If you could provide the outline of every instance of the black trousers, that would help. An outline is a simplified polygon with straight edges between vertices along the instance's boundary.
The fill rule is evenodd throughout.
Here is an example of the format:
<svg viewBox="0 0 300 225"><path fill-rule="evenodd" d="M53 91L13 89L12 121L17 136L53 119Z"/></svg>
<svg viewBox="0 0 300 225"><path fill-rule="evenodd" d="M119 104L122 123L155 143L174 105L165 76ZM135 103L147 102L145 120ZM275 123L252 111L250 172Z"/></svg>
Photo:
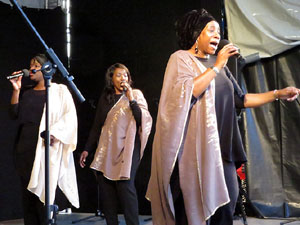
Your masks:
<svg viewBox="0 0 300 225"><path fill-rule="evenodd" d="M213 216L207 221L207 225L233 225L233 216L238 196L239 192L236 169L234 162L228 162L223 160L223 164L225 180L228 190L230 199L229 203L219 208ZM171 178L170 183L173 200L174 204L176 225L188 225L188 221L186 216L184 203L182 193L180 188L179 177L178 162L176 162Z"/></svg>
<svg viewBox="0 0 300 225"><path fill-rule="evenodd" d="M135 185L135 177L137 169L138 169L140 153L139 152L139 148L136 148L133 154L131 170L130 176L130 180L125 180L113 181L108 179L103 176L103 173L99 172L97 174L102 202L103 210L107 225L118 225L118 210L120 206L123 211L125 219L127 225L139 225L139 215L138 202L136 190Z"/></svg>
<svg viewBox="0 0 300 225"><path fill-rule="evenodd" d="M216 212L210 219L208 223L208 225L233 225L233 217L238 197L239 191L236 168L234 162L228 162L224 160L223 159L223 164L225 179L230 199L230 203L227 204L219 208Z"/></svg>
<svg viewBox="0 0 300 225"><path fill-rule="evenodd" d="M24 225L42 225L46 224L46 216L44 204L40 201L38 197L27 189L28 183L29 182L28 178L22 177L21 176L22 194L23 205L24 221Z"/></svg>

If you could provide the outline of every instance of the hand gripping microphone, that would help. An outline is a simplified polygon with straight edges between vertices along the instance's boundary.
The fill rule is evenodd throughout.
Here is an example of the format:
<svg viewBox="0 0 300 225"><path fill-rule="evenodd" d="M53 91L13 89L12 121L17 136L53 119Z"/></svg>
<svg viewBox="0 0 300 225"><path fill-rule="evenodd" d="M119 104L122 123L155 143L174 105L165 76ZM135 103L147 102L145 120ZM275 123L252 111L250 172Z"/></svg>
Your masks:
<svg viewBox="0 0 300 225"><path fill-rule="evenodd" d="M123 92L127 92L127 90L128 90L126 86L122 86L123 90ZM126 82L121 82L121 84L124 84Z"/></svg>
<svg viewBox="0 0 300 225"><path fill-rule="evenodd" d="M29 77L29 70L25 69L23 69L23 70L13 75L7 76L7 78L8 80L22 76L27 77Z"/></svg>
<svg viewBox="0 0 300 225"><path fill-rule="evenodd" d="M215 53L217 55L220 50L226 45L230 43L232 43L226 39L222 39L219 43L218 47ZM241 54L239 53L232 56L235 57L239 60L242 60L243 58ZM239 48L236 46L234 46L238 48L238 52L240 52Z"/></svg>

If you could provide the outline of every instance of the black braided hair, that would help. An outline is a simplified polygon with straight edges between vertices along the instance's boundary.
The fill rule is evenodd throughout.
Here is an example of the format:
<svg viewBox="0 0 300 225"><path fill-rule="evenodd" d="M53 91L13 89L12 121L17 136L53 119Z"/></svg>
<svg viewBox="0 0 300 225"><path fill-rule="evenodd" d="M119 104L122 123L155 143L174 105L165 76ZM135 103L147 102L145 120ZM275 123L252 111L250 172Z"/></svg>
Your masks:
<svg viewBox="0 0 300 225"><path fill-rule="evenodd" d="M178 43L180 48L184 50L188 50L189 49L193 46L201 32L203 30L207 23L211 21L216 21L215 18L204 9L203 8L198 10L193 10L187 13L180 19L175 23L176 34L178 38Z"/></svg>

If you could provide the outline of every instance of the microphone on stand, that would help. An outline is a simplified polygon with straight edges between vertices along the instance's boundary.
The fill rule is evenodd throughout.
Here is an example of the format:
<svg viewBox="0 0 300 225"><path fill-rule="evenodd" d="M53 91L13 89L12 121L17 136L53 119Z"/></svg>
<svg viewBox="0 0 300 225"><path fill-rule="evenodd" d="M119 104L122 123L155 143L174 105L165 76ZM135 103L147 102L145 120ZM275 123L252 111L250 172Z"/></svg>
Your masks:
<svg viewBox="0 0 300 225"><path fill-rule="evenodd" d="M15 74L7 76L7 78L8 80L16 78L21 76L28 77L29 77L29 70L25 69L23 69L23 70Z"/></svg>
<svg viewBox="0 0 300 225"><path fill-rule="evenodd" d="M42 69L36 70L37 69L33 69L31 70L33 74L34 74L39 71L42 71Z"/></svg>

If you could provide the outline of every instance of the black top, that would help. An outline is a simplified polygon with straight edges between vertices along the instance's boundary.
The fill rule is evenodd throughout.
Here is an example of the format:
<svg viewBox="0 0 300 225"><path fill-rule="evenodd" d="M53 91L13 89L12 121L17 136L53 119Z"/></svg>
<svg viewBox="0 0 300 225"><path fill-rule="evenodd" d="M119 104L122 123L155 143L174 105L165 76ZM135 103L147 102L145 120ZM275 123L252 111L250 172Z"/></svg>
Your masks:
<svg viewBox="0 0 300 225"><path fill-rule="evenodd" d="M20 99L20 103L11 105L11 113L13 118L18 119L19 123L19 127L18 134L16 142L15 157L15 162L17 170L21 176L29 180L30 174L32 169L33 163L35 157L36 145L37 144L39 128L45 102L45 90L36 90L30 89L25 91Z"/></svg>
<svg viewBox="0 0 300 225"><path fill-rule="evenodd" d="M105 94L102 94L99 99L97 107L97 109L94 121L84 150L91 152L95 151L97 147L99 138L101 132L102 126L103 126L107 116L107 114L110 110L120 98L123 94L114 94L113 96L113 100L110 102L106 99ZM139 106L135 100L129 103L131 109L134 117L135 118L137 127L141 126L141 110ZM135 143L139 142L139 135L136 135Z"/></svg>
<svg viewBox="0 0 300 225"><path fill-rule="evenodd" d="M31 124L35 124L39 125L43 111L44 106L45 102L45 90L39 90L29 89L23 93L20 99L19 104L15 104L11 105L11 114L13 118L18 119L21 125Z"/></svg>
<svg viewBox="0 0 300 225"><path fill-rule="evenodd" d="M217 121L220 144L222 156L223 159L230 162L235 162L238 166L242 163L246 161L246 155L243 146L242 140L239 129L238 124L236 109L244 108L244 94L231 73L227 67L220 70L220 72L215 79L215 105ZM203 65L208 68L214 65L216 58L215 56L211 56L209 59L198 58Z"/></svg>

